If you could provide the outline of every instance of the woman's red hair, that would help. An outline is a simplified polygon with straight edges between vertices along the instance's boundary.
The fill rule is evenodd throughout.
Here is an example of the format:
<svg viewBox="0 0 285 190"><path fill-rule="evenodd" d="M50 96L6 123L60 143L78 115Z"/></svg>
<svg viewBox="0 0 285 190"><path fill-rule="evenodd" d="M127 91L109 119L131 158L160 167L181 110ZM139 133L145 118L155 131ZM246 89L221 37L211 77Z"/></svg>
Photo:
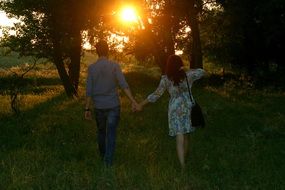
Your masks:
<svg viewBox="0 0 285 190"><path fill-rule="evenodd" d="M166 72L167 78L173 81L175 86L178 86L180 82L184 80L186 75L184 70L183 69L183 62L181 58L179 56L175 55L170 55L167 61Z"/></svg>

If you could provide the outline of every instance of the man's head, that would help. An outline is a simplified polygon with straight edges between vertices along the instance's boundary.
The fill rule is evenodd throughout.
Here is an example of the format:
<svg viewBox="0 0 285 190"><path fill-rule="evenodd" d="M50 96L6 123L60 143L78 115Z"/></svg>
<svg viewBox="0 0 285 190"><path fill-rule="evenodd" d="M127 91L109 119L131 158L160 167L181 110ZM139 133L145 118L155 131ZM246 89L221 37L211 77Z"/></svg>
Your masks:
<svg viewBox="0 0 285 190"><path fill-rule="evenodd" d="M107 42L103 40L100 40L96 45L96 50L99 57L102 56L108 56L109 50L109 48Z"/></svg>

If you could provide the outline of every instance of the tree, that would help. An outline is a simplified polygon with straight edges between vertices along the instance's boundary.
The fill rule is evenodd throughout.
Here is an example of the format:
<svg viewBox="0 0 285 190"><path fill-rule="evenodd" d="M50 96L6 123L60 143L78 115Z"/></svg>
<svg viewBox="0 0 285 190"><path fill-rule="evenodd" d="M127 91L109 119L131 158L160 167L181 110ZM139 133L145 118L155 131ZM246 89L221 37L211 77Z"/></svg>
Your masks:
<svg viewBox="0 0 285 190"><path fill-rule="evenodd" d="M204 18L204 27L206 35L204 37L204 48L207 55L219 62L222 61L246 70L249 75L255 78L260 76L264 77L270 73L276 71L280 73L284 70L284 63L282 53L284 46L285 20L284 16L285 12L285 2L281 0L268 1L262 0L254 0L250 1L242 0L230 0L226 1L220 0L221 9L217 12L212 12L205 17Z"/></svg>
<svg viewBox="0 0 285 190"><path fill-rule="evenodd" d="M188 36L191 38L189 46L191 47L190 50L189 54L190 60L190 67L193 68L203 68L202 50L201 46L200 33L200 23L199 18L202 13L203 9L203 1L201 0L177 0L173 2L176 9L176 14L180 15L181 17L185 19L187 25L190 27L191 31L191 36Z"/></svg>
<svg viewBox="0 0 285 190"><path fill-rule="evenodd" d="M13 1L1 1L1 9L10 15L19 18L22 23L17 24L14 28L17 32L17 36L7 36L2 45L10 47L13 50L19 52L23 55L32 55L36 57L44 57L53 61L56 66L66 92L68 96L72 96L77 95L80 67L80 63L82 44L82 38L81 33L90 23L95 24L96 22L95 12L96 8L101 6L101 4L97 2L89 0L84 0L79 2L74 0L70 1L64 0L35 0L15 0Z"/></svg>
<svg viewBox="0 0 285 190"><path fill-rule="evenodd" d="M195 40L186 40L192 43L191 47L191 53L187 52L191 58L191 67L193 68L202 67L202 55L200 41L199 27L199 23L197 19L197 12L193 13L190 15L188 7L188 1L159 0L151 0L149 1L139 1L141 6L140 13L140 25L139 30L131 34L134 36L134 54L141 59L145 59L146 57L153 56L156 63L161 69L162 73L166 72L165 71L165 66L169 55L174 54L178 41L179 43L178 35L181 29L188 25L193 28L191 31L191 38ZM195 16L195 18L190 18L190 16ZM190 38L189 34L186 38Z"/></svg>
<svg viewBox="0 0 285 190"><path fill-rule="evenodd" d="M137 40L140 47L139 50L143 50L147 49L142 47L145 43L147 47L152 47L154 56L157 63L164 73L165 64L168 56L175 53L175 48L179 42L179 33L183 28L187 28L187 26L191 28L190 33L185 37L181 40L189 42L187 44L183 44L189 47L187 52L190 58L190 67L193 68L203 67L202 52L200 38L199 16L202 12L204 4L199 0L193 0L189 1L183 0L153 0L149 1L145 1L144 13L142 18L144 26L144 30L140 34ZM151 42L146 43L146 39ZM147 36L149 38L144 38ZM148 44L152 44L151 46Z"/></svg>

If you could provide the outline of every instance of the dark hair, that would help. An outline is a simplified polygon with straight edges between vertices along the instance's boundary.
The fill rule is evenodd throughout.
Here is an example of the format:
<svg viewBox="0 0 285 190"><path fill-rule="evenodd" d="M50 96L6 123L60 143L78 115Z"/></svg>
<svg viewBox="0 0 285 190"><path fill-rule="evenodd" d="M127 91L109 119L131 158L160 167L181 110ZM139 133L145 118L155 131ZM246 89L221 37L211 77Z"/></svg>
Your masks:
<svg viewBox="0 0 285 190"><path fill-rule="evenodd" d="M109 48L107 42L103 40L101 40L96 44L95 48L96 47L97 54L100 56L108 56Z"/></svg>
<svg viewBox="0 0 285 190"><path fill-rule="evenodd" d="M166 72L167 78L173 81L175 86L178 86L181 81L185 78L185 71L183 69L183 62L181 58L179 56L175 55L170 55L167 61Z"/></svg>

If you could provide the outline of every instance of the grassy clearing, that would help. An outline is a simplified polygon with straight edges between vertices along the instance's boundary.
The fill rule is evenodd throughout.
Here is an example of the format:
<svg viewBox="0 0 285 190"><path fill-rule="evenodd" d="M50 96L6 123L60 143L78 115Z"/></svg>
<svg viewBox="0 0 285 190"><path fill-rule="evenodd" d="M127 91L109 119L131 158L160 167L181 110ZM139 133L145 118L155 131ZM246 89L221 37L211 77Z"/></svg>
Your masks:
<svg viewBox="0 0 285 190"><path fill-rule="evenodd" d="M11 115L9 108L9 99L7 95L8 81L6 73L1 73L0 100L0 189L131 189L259 189L284 189L285 163L284 159L285 153L285 104L284 93L278 92L269 93L259 90L252 90L237 88L228 84L225 88L221 86L211 86L202 81L194 87L194 94L202 106L206 116L207 127L196 131L191 135L190 152L185 173L181 174L175 148L175 139L168 137L167 118L167 110L168 98L166 93L156 104L147 106L143 112L132 114L129 108L130 104L125 96L121 95L122 109L121 122L118 132L117 147L114 167L108 171L103 167L98 155L96 143L96 129L94 121L88 122L83 119L85 72L83 68L79 99L73 100L66 98L55 71L51 67L49 72L40 69L27 75L28 83L34 84L22 97L21 101L22 115L17 118ZM147 68L124 65L126 76L134 94L140 100L155 89L159 79L156 68ZM35 91L34 87L42 90ZM46 73L53 73L46 77Z"/></svg>

